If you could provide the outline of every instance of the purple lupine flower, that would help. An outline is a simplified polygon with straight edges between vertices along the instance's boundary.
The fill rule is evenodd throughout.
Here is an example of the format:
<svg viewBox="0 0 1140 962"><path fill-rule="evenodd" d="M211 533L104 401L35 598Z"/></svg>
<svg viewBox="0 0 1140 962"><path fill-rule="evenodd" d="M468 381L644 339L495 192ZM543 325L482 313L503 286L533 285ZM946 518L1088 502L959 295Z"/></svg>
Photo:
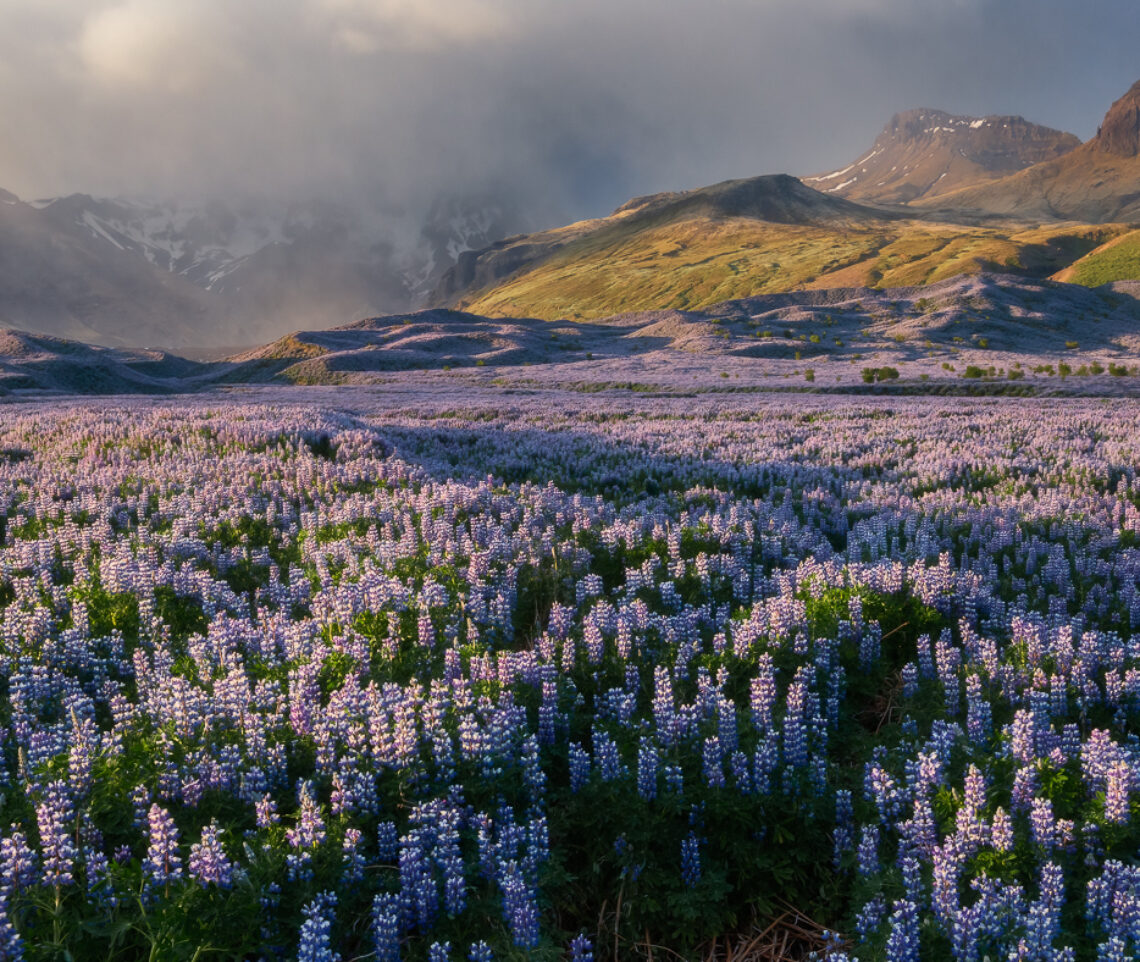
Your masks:
<svg viewBox="0 0 1140 962"><path fill-rule="evenodd" d="M0 895L7 897L30 886L36 880L36 854L28 845L25 835L18 831L14 831L0 842Z"/></svg>
<svg viewBox="0 0 1140 962"><path fill-rule="evenodd" d="M912 699L917 696L919 689L919 681L918 666L913 662L907 662L901 670L902 690L904 698Z"/></svg>
<svg viewBox="0 0 1140 962"><path fill-rule="evenodd" d="M298 798L300 810L296 826L286 831L286 837L292 847L307 850L314 848L323 842L326 834L324 821L314 794L312 783L306 780L301 782L298 789Z"/></svg>
<svg viewBox="0 0 1140 962"><path fill-rule="evenodd" d="M651 801L656 797L657 791L658 761L658 754L652 739L646 736L642 736L639 742L637 780L639 794L644 800Z"/></svg>
<svg viewBox="0 0 1140 962"><path fill-rule="evenodd" d="M397 860L399 852L399 834L395 823L391 821L381 821L377 828L378 853L381 861L393 862Z"/></svg>
<svg viewBox="0 0 1140 962"><path fill-rule="evenodd" d="M460 814L453 810L449 810L441 816L436 838L434 857L442 873L444 893L444 906L449 916L456 917L462 913L467 903L467 887L460 845L459 827L461 819Z"/></svg>
<svg viewBox="0 0 1140 962"><path fill-rule="evenodd" d="M429 948L428 957L428 962L448 962L450 957L451 949L450 942L437 942L432 943Z"/></svg>
<svg viewBox="0 0 1140 962"><path fill-rule="evenodd" d="M71 884L74 880L73 875L77 852L73 837L74 810L65 782L55 781L48 785L43 799L36 807L36 816L42 852L42 881L46 886L57 887Z"/></svg>
<svg viewBox="0 0 1140 962"><path fill-rule="evenodd" d="M735 785L742 794L752 794L752 773L747 755L743 751L737 750L730 755L729 765Z"/></svg>
<svg viewBox="0 0 1140 962"><path fill-rule="evenodd" d="M428 857L426 831L417 828L401 838L399 857L400 894L402 915L409 927L413 922L425 933L433 925L438 909L438 889Z"/></svg>
<svg viewBox="0 0 1140 962"><path fill-rule="evenodd" d="M726 783L720 739L715 735L711 735L704 740L702 754L702 766L704 778L707 786L711 788L724 788Z"/></svg>
<svg viewBox="0 0 1140 962"><path fill-rule="evenodd" d="M701 841L692 829L681 842L681 877L684 884L689 887L696 885L700 880L702 874L700 849Z"/></svg>
<svg viewBox="0 0 1140 962"><path fill-rule="evenodd" d="M882 894L877 894L861 907L856 916L856 931L861 941L865 942L880 928L886 913L886 905Z"/></svg>
<svg viewBox="0 0 1140 962"><path fill-rule="evenodd" d="M840 789L835 792L836 812L835 821L836 825L833 835L833 868L838 870L841 864L842 856L854 846L854 813L852 795L849 790Z"/></svg>
<svg viewBox="0 0 1140 962"><path fill-rule="evenodd" d="M1105 777L1106 787L1104 807L1106 822L1125 825L1129 820L1130 798L1133 778L1131 767L1128 762L1122 760L1111 763Z"/></svg>
<svg viewBox="0 0 1140 962"><path fill-rule="evenodd" d="M471 944L468 951L468 962L494 962L494 955L492 950L486 941L481 941Z"/></svg>
<svg viewBox="0 0 1140 962"><path fill-rule="evenodd" d="M610 734L605 731L594 731L594 751L597 761L597 767L603 781L614 781L624 777L626 770L621 760L618 746Z"/></svg>
<svg viewBox="0 0 1140 962"><path fill-rule="evenodd" d="M1000 805L994 812L991 829L991 842L994 849L1000 852L1004 852L1012 850L1014 842L1014 837L1012 819Z"/></svg>
<svg viewBox="0 0 1140 962"><path fill-rule="evenodd" d="M584 788L589 779L591 764L590 756L580 744L573 742L569 747L570 788L572 792L577 792Z"/></svg>
<svg viewBox="0 0 1140 962"><path fill-rule="evenodd" d="M360 882L364 876L364 858L360 851L360 845L363 835L361 831L354 827L349 827L345 832L342 844L343 850L343 877L346 882L351 883Z"/></svg>
<svg viewBox="0 0 1140 962"><path fill-rule="evenodd" d="M804 722L804 714L808 693L806 684L800 680L797 672L797 679L792 682L787 692L786 709L784 720L784 755L788 767L801 767L807 763L807 734Z"/></svg>
<svg viewBox="0 0 1140 962"><path fill-rule="evenodd" d="M989 738L992 732L992 710L990 702L985 696L982 689L980 677L972 672L966 679L967 707L967 734L972 742L980 743Z"/></svg>
<svg viewBox="0 0 1140 962"><path fill-rule="evenodd" d="M765 652L757 656L755 674L750 683L750 701L751 715L754 725L762 732L770 730L773 723L773 712L777 695L775 676L776 671L771 654Z"/></svg>
<svg viewBox="0 0 1140 962"><path fill-rule="evenodd" d="M1011 806L1014 811L1025 811L1030 808L1036 795L1038 784L1037 772L1033 767L1024 766L1017 769L1014 776L1014 781L1011 793Z"/></svg>
<svg viewBox="0 0 1140 962"><path fill-rule="evenodd" d="M377 962L399 962L400 950L399 945L400 921L399 898L395 895L383 893L374 897L372 907L372 933L376 954Z"/></svg>
<svg viewBox="0 0 1140 962"><path fill-rule="evenodd" d="M215 820L203 828L200 842L192 844L187 865L189 876L198 881L203 888L213 883L222 889L229 888L232 883L233 868L218 837L219 828Z"/></svg>
<svg viewBox="0 0 1140 962"><path fill-rule="evenodd" d="M1031 765L1035 760L1037 753L1035 741L1036 717L1031 711L1024 709L1018 709L1010 726L1010 751L1015 759L1025 765Z"/></svg>
<svg viewBox="0 0 1140 962"><path fill-rule="evenodd" d="M148 812L148 848L147 855L143 862L143 869L152 885L165 886L172 882L177 881L182 877L181 859L178 854L178 846L179 832L171 815L157 804L152 804Z"/></svg>
<svg viewBox="0 0 1140 962"><path fill-rule="evenodd" d="M897 863L901 872L904 891L913 895L916 900L920 900L920 894L923 890L922 877L922 863L914 852L913 846L902 842L900 848Z"/></svg>
<svg viewBox="0 0 1140 962"><path fill-rule="evenodd" d="M256 813L256 823L259 828L267 828L279 822L279 817L276 804L269 794L264 794L257 802L255 807Z"/></svg>
<svg viewBox="0 0 1140 962"><path fill-rule="evenodd" d="M902 799L894 779L879 762L869 763L865 789L869 801L873 801L878 809L881 824L888 825L900 814Z"/></svg>
<svg viewBox="0 0 1140 962"><path fill-rule="evenodd" d="M860 832L860 839L857 850L857 868L859 875L866 877L874 874L879 871L878 847L880 831L877 825L863 825Z"/></svg>
<svg viewBox="0 0 1140 962"><path fill-rule="evenodd" d="M947 844L934 847L931 858L932 868L932 907L936 918L945 925L952 922L959 914L961 907L958 895L958 885L962 859L954 846Z"/></svg>
<svg viewBox="0 0 1140 962"><path fill-rule="evenodd" d="M1053 812L1052 802L1047 799L1036 797L1032 800L1030 818L1031 834L1035 844L1046 850L1051 850L1056 843L1057 827Z"/></svg>
<svg viewBox="0 0 1140 962"><path fill-rule="evenodd" d="M1096 962L1130 962L1134 957L1128 950L1127 942L1121 938L1115 936L1103 943L1098 944L1097 949Z"/></svg>
<svg viewBox="0 0 1140 962"><path fill-rule="evenodd" d="M10 916L7 892L0 895L0 961L5 962L19 962L24 958L22 938L15 928Z"/></svg>
<svg viewBox="0 0 1140 962"><path fill-rule="evenodd" d="M583 932L570 941L571 962L594 962L594 954L593 945L590 939Z"/></svg>
<svg viewBox="0 0 1140 962"><path fill-rule="evenodd" d="M511 860L499 865L499 882L503 897L503 913L515 945L523 949L532 949L537 946L539 938L539 917L534 893L524 879L517 862Z"/></svg>
<svg viewBox="0 0 1140 962"><path fill-rule="evenodd" d="M1054 941L1060 933L1060 915L1064 900L1064 876L1060 866L1050 861L1045 863L1041 869L1040 896L1030 907L1025 927L1025 942L1030 952L1030 957L1039 958L1052 957L1052 947Z"/></svg>
<svg viewBox="0 0 1140 962"><path fill-rule="evenodd" d="M535 735L530 735L524 739L520 753L524 785L532 802L537 802L542 796L546 783L547 777L541 767L539 741Z"/></svg>
<svg viewBox="0 0 1140 962"><path fill-rule="evenodd" d="M886 958L894 962L919 962L919 919L917 905L911 900L896 900L893 905L893 909L890 919L890 931L886 945Z"/></svg>
<svg viewBox="0 0 1140 962"><path fill-rule="evenodd" d="M759 794L768 794L771 789L771 778L780 762L780 757L778 735L770 731L757 746L753 761L753 782L754 790Z"/></svg>
<svg viewBox="0 0 1140 962"><path fill-rule="evenodd" d="M680 796L684 794L684 777L682 765L672 763L663 766L663 774L666 787L673 794Z"/></svg>
<svg viewBox="0 0 1140 962"><path fill-rule="evenodd" d="M331 892L323 892L304 907L303 912L305 919L301 928L297 956L298 962L340 962L341 955L333 950L331 940L332 921L335 917L336 895Z"/></svg>

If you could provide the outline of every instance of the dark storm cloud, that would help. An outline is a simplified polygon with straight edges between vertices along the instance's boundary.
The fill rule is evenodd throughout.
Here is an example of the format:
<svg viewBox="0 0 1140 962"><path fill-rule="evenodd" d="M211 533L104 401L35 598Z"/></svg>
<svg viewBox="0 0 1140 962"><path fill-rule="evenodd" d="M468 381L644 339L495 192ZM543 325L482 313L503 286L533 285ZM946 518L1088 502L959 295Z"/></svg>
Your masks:
<svg viewBox="0 0 1140 962"><path fill-rule="evenodd" d="M602 214L632 194L702 185L722 178L780 171L809 173L844 165L862 150L894 111L925 105L966 113L1009 112L1090 137L1108 104L1140 76L1135 0L940 0L436 0L0 0L0 185L27 197L78 191L196 197L245 194L340 198L364 191L394 207L420 209L442 192L507 191L546 218Z"/></svg>

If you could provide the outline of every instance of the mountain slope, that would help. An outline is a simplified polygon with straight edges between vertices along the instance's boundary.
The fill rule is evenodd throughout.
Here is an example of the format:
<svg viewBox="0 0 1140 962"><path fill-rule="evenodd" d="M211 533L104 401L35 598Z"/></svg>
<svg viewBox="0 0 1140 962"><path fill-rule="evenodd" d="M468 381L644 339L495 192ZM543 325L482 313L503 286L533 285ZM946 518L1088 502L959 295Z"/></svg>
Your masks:
<svg viewBox="0 0 1140 962"><path fill-rule="evenodd" d="M67 337L120 345L173 344L172 332L200 339L217 336L210 296L184 278L157 272L145 259L92 237L88 231L56 225L39 211L9 195L0 204L0 324Z"/></svg>
<svg viewBox="0 0 1140 962"><path fill-rule="evenodd" d="M899 204L936 197L964 187L995 180L1038 163L1064 155L1081 145L1077 136L1034 124L1016 116L965 117L934 110L920 109L896 114L881 132L868 153L841 170L804 178L805 183L823 192L866 203Z"/></svg>
<svg viewBox="0 0 1140 962"><path fill-rule="evenodd" d="M889 287L931 283L955 275L998 269L1046 277L1121 233L1127 228L1060 225L1038 229L916 220L816 192L790 176L776 176L733 182L682 194L657 195L632 201L608 217L538 234L511 238L484 251L464 255L438 288L436 302L491 316L591 319L628 311L666 308L692 310L729 299L794 289L859 285Z"/></svg>
<svg viewBox="0 0 1140 962"><path fill-rule="evenodd" d="M924 206L968 210L1035 220L1067 220L1101 223L1112 221L1140 223L1140 84L1139 80L1127 93L1112 105L1095 137L1060 158L1042 163L983 186L971 187L919 202Z"/></svg>

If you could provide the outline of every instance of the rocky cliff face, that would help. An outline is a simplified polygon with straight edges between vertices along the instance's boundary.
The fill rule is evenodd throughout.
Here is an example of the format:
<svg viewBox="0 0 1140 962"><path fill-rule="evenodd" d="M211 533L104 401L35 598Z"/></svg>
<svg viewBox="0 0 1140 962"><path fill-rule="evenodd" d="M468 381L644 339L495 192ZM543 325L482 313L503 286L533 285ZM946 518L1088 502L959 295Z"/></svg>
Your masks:
<svg viewBox="0 0 1140 962"><path fill-rule="evenodd" d="M1094 151L1128 158L1136 157L1140 152L1140 80L1126 94L1114 103L1106 115L1097 135L1091 142L1091 146Z"/></svg>

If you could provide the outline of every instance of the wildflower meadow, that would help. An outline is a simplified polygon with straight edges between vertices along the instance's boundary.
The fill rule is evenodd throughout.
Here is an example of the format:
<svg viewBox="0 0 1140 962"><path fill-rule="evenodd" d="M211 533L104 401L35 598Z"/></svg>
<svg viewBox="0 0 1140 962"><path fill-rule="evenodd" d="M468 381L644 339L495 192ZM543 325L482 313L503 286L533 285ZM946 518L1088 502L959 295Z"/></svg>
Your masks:
<svg viewBox="0 0 1140 962"><path fill-rule="evenodd" d="M791 907L819 925L811 950L818 959L905 962L1015 960L1123 962L1140 952L1140 401L747 396L670 397L438 389L271 391L172 399L53 401L0 406L0 960L466 960L688 958Z"/></svg>

